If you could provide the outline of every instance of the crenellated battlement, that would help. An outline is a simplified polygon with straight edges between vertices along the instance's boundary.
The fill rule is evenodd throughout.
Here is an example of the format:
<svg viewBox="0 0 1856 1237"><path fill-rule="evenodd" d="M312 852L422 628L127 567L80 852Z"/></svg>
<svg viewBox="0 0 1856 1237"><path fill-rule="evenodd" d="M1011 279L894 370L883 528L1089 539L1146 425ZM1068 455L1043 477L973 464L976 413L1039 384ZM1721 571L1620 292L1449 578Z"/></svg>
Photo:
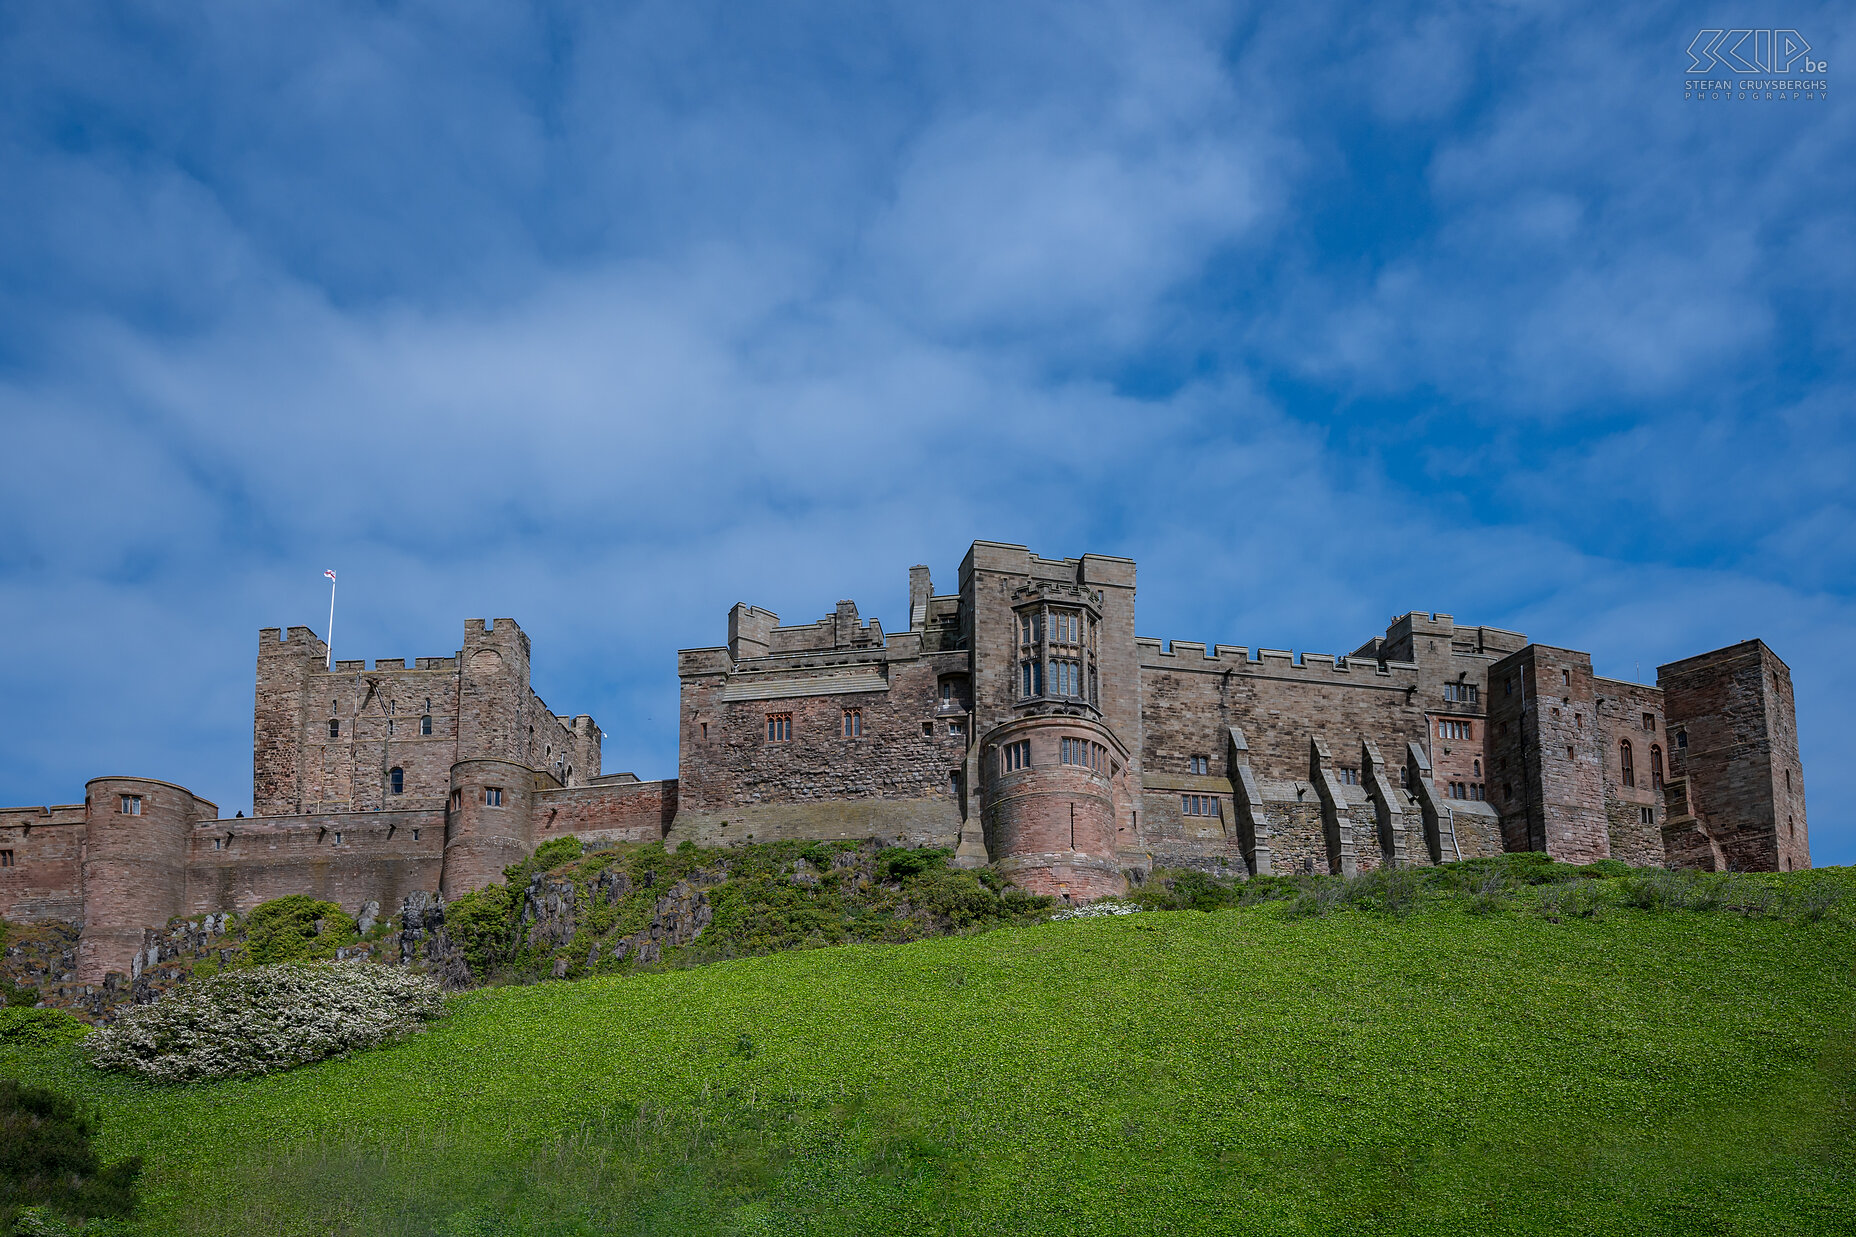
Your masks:
<svg viewBox="0 0 1856 1237"><path fill-rule="evenodd" d="M1241 646L1215 645L1210 650L1201 642L1137 637L1135 643L1142 669L1220 673L1324 675L1416 682L1419 666L1409 662L1382 662L1354 656Z"/></svg>

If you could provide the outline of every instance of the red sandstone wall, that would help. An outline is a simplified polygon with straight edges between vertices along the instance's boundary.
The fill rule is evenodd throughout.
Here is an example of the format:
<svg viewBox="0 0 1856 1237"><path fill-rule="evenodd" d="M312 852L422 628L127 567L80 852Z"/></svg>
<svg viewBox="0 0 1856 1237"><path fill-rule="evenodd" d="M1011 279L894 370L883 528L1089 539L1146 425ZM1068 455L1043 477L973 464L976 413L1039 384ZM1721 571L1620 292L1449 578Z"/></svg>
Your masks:
<svg viewBox="0 0 1856 1237"><path fill-rule="evenodd" d="M1787 870L1810 866L1801 763L1798 758L1795 716L1789 670L1762 642L1754 640L1660 667L1657 675L1667 700L1670 730L1686 733L1687 748L1677 748L1696 810L1707 832L1719 841L1726 862L1737 870Z"/></svg>
<svg viewBox="0 0 1856 1237"><path fill-rule="evenodd" d="M951 804L949 773L962 768L969 737L952 733L950 722L966 720L937 714L937 688L940 675L967 671L963 653L942 653L887 663L889 691L724 702L720 678L686 679L683 687L682 755L677 797L683 812L715 813L752 805L803 805L862 800L940 800ZM767 717L775 712L791 714L791 740L777 742L767 739ZM843 735L846 709L862 711L862 736L853 738ZM860 655L857 664L878 665L867 655Z"/></svg>
<svg viewBox="0 0 1856 1237"><path fill-rule="evenodd" d="M1670 750L1664 727L1665 718L1663 692L1657 687L1601 678L1595 681L1597 715L1603 732L1602 749L1606 812L1612 857L1636 866L1660 866L1667 861L1661 828L1666 818L1663 787L1670 774ZM1623 744L1630 743L1634 785L1624 785ZM1658 755L1661 759L1662 778L1656 774ZM1647 823L1642 816L1647 808L1651 818Z"/></svg>
<svg viewBox="0 0 1856 1237"><path fill-rule="evenodd" d="M983 819L988 850L999 870L1016 883L1032 891L1078 902L1125 892L1127 883L1118 863L1117 804L1110 774L1081 765L1061 763L1060 744L1065 736L1104 745L1120 765L1124 758L1105 729L1079 718L1046 716L1025 718L994 730L987 736L980 756L985 773ZM1030 766L1008 771L1000 765L1001 744L1031 742Z"/></svg>
<svg viewBox="0 0 1856 1237"><path fill-rule="evenodd" d="M215 818L217 808L181 787L148 779L114 777L93 779L86 787L86 838L82 872L85 924L78 951L78 982L98 983L108 970L126 970L146 926L157 925L182 912L186 894L188 838L196 820ZM121 812L123 796L140 798L140 814Z"/></svg>
<svg viewBox="0 0 1856 1237"><path fill-rule="evenodd" d="M1507 848L1541 850L1564 862L1582 864L1610 857L1609 822L1605 810L1605 748L1610 739L1597 715L1594 682L1588 654L1532 644L1495 665L1490 672L1491 758L1501 791L1495 796Z"/></svg>
<svg viewBox="0 0 1856 1237"><path fill-rule="evenodd" d="M181 914L195 915L227 910L242 911L277 897L306 894L334 902L353 915L367 902L378 902L383 914L393 914L407 893L438 890L444 851L444 812L431 810L202 821L195 825L188 840L185 901Z"/></svg>
<svg viewBox="0 0 1856 1237"><path fill-rule="evenodd" d="M83 804L62 806L0 809L0 851L11 852L11 865L0 866L0 919L23 923L51 920L80 921L83 917L81 862L86 832Z"/></svg>
<svg viewBox="0 0 1856 1237"><path fill-rule="evenodd" d="M573 835L585 841L646 842L661 840L667 834L678 808L678 782L674 779L644 782L613 782L538 792L535 798L533 837L538 845L556 836Z"/></svg>

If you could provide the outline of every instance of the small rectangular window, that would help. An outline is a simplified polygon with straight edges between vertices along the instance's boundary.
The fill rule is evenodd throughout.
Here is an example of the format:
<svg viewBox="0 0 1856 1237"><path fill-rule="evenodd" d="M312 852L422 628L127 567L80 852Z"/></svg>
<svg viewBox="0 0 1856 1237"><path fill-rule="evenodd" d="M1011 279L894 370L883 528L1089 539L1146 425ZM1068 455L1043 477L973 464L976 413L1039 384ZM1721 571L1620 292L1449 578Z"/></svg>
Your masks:
<svg viewBox="0 0 1856 1237"><path fill-rule="evenodd" d="M429 736L433 733L432 722L432 718L428 715L421 718L420 734L424 736Z"/></svg>
<svg viewBox="0 0 1856 1237"><path fill-rule="evenodd" d="M1649 806L1640 807L1640 820L1642 824L1649 825L1654 825L1654 809Z"/></svg>
<svg viewBox="0 0 1856 1237"><path fill-rule="evenodd" d="M1200 755L1190 756L1190 773L1197 775L1203 775L1208 774L1209 768L1208 756Z"/></svg>
<svg viewBox="0 0 1856 1237"><path fill-rule="evenodd" d="M131 815L140 815L142 811L142 797L133 795L123 795L120 801L120 814Z"/></svg>
<svg viewBox="0 0 1856 1237"><path fill-rule="evenodd" d="M766 718L766 736L768 742L786 742L791 740L791 713L769 713Z"/></svg>
<svg viewBox="0 0 1856 1237"><path fill-rule="evenodd" d="M420 828L414 828L412 831L412 837L414 841L420 840L421 832Z"/></svg>
<svg viewBox="0 0 1856 1237"><path fill-rule="evenodd" d="M1006 773L1030 767L1030 744L1027 739L1001 746L1001 772Z"/></svg>
<svg viewBox="0 0 1856 1237"><path fill-rule="evenodd" d="M10 868L15 866L15 852L9 848L5 850L0 850L0 868Z"/></svg>
<svg viewBox="0 0 1856 1237"><path fill-rule="evenodd" d="M948 722L948 732L951 737L961 737L965 735L966 731L966 726L964 720L957 720Z"/></svg>
<svg viewBox="0 0 1856 1237"><path fill-rule="evenodd" d="M844 738L858 738L862 736L863 730L863 722L861 709L852 708L844 710L843 714L842 731Z"/></svg>
<svg viewBox="0 0 1856 1237"><path fill-rule="evenodd" d="M1678 729L1676 733L1676 744L1679 749L1686 749L1688 746L1688 737L1685 729Z"/></svg>
<svg viewBox="0 0 1856 1237"><path fill-rule="evenodd" d="M343 836L342 832L338 831L333 833L333 845L341 845L343 841Z"/></svg>
<svg viewBox="0 0 1856 1237"><path fill-rule="evenodd" d="M1646 712L1642 714L1642 729L1647 732L1653 732L1655 729L1655 714Z"/></svg>
<svg viewBox="0 0 1856 1237"><path fill-rule="evenodd" d="M340 732L340 720L332 717L328 722L328 737L333 738L339 738Z"/></svg>
<svg viewBox="0 0 1856 1237"><path fill-rule="evenodd" d="M502 806L502 788L489 787L484 789L484 802L486 806L498 807Z"/></svg>

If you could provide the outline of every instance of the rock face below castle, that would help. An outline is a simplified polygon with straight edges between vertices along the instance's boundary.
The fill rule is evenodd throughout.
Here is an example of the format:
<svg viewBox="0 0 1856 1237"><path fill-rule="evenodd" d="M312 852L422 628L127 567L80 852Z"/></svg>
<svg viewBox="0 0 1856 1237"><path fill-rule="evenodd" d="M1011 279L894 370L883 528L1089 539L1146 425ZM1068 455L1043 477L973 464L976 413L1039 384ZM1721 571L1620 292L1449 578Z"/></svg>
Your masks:
<svg viewBox="0 0 1856 1237"><path fill-rule="evenodd" d="M739 604L729 614L725 646L682 650L679 776L657 781L601 772L601 731L589 716L554 715L530 688L530 641L513 620L467 621L463 648L447 657L336 662L309 628L261 631L254 715L254 817L229 820L184 788L145 778L95 778L81 804L0 810L0 916L17 921L83 920L76 967L83 983L129 967L146 930L173 917L243 909L284 894L313 893L353 910L427 891L449 898L489 882L549 837L726 845L739 841L860 838L953 849L960 864L994 864L1025 888L1077 902L1125 891L1129 877L1163 865L1232 876L1294 872L1347 873L1531 849L1565 860L1773 870L1810 866L1789 669L1757 639L1661 667L1654 687L1596 677L1590 656L1439 614L1408 613L1347 656L1156 640L1135 635L1135 563L1122 557L1046 560L1019 546L976 541L961 564L957 592L936 596L927 567L911 568L909 628L888 635L847 600L817 623L783 626L772 612Z"/></svg>

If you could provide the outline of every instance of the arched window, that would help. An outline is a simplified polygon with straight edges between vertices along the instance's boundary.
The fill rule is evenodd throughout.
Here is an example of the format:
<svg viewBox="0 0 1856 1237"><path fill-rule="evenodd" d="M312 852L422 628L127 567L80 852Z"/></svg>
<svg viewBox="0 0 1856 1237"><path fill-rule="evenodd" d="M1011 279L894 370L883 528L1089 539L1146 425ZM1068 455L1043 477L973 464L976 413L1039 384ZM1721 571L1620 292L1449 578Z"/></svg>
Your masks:
<svg viewBox="0 0 1856 1237"><path fill-rule="evenodd" d="M1659 745L1653 745L1651 749L1652 765L1652 777L1653 789L1660 791L1664 788L1665 777L1663 755Z"/></svg>
<svg viewBox="0 0 1856 1237"><path fill-rule="evenodd" d="M1633 750L1629 741L1622 741L1620 745L1620 758L1622 782L1625 787L1635 787Z"/></svg>
<svg viewBox="0 0 1856 1237"><path fill-rule="evenodd" d="M340 723L338 719L331 718L328 723L328 736L331 738L339 738L340 732Z"/></svg>
<svg viewBox="0 0 1856 1237"><path fill-rule="evenodd" d="M424 736L430 736L432 733L432 719L430 715L422 716L420 732Z"/></svg>
<svg viewBox="0 0 1856 1237"><path fill-rule="evenodd" d="M390 793L394 795L402 795L404 790L404 775L402 767L394 767L389 772Z"/></svg>

